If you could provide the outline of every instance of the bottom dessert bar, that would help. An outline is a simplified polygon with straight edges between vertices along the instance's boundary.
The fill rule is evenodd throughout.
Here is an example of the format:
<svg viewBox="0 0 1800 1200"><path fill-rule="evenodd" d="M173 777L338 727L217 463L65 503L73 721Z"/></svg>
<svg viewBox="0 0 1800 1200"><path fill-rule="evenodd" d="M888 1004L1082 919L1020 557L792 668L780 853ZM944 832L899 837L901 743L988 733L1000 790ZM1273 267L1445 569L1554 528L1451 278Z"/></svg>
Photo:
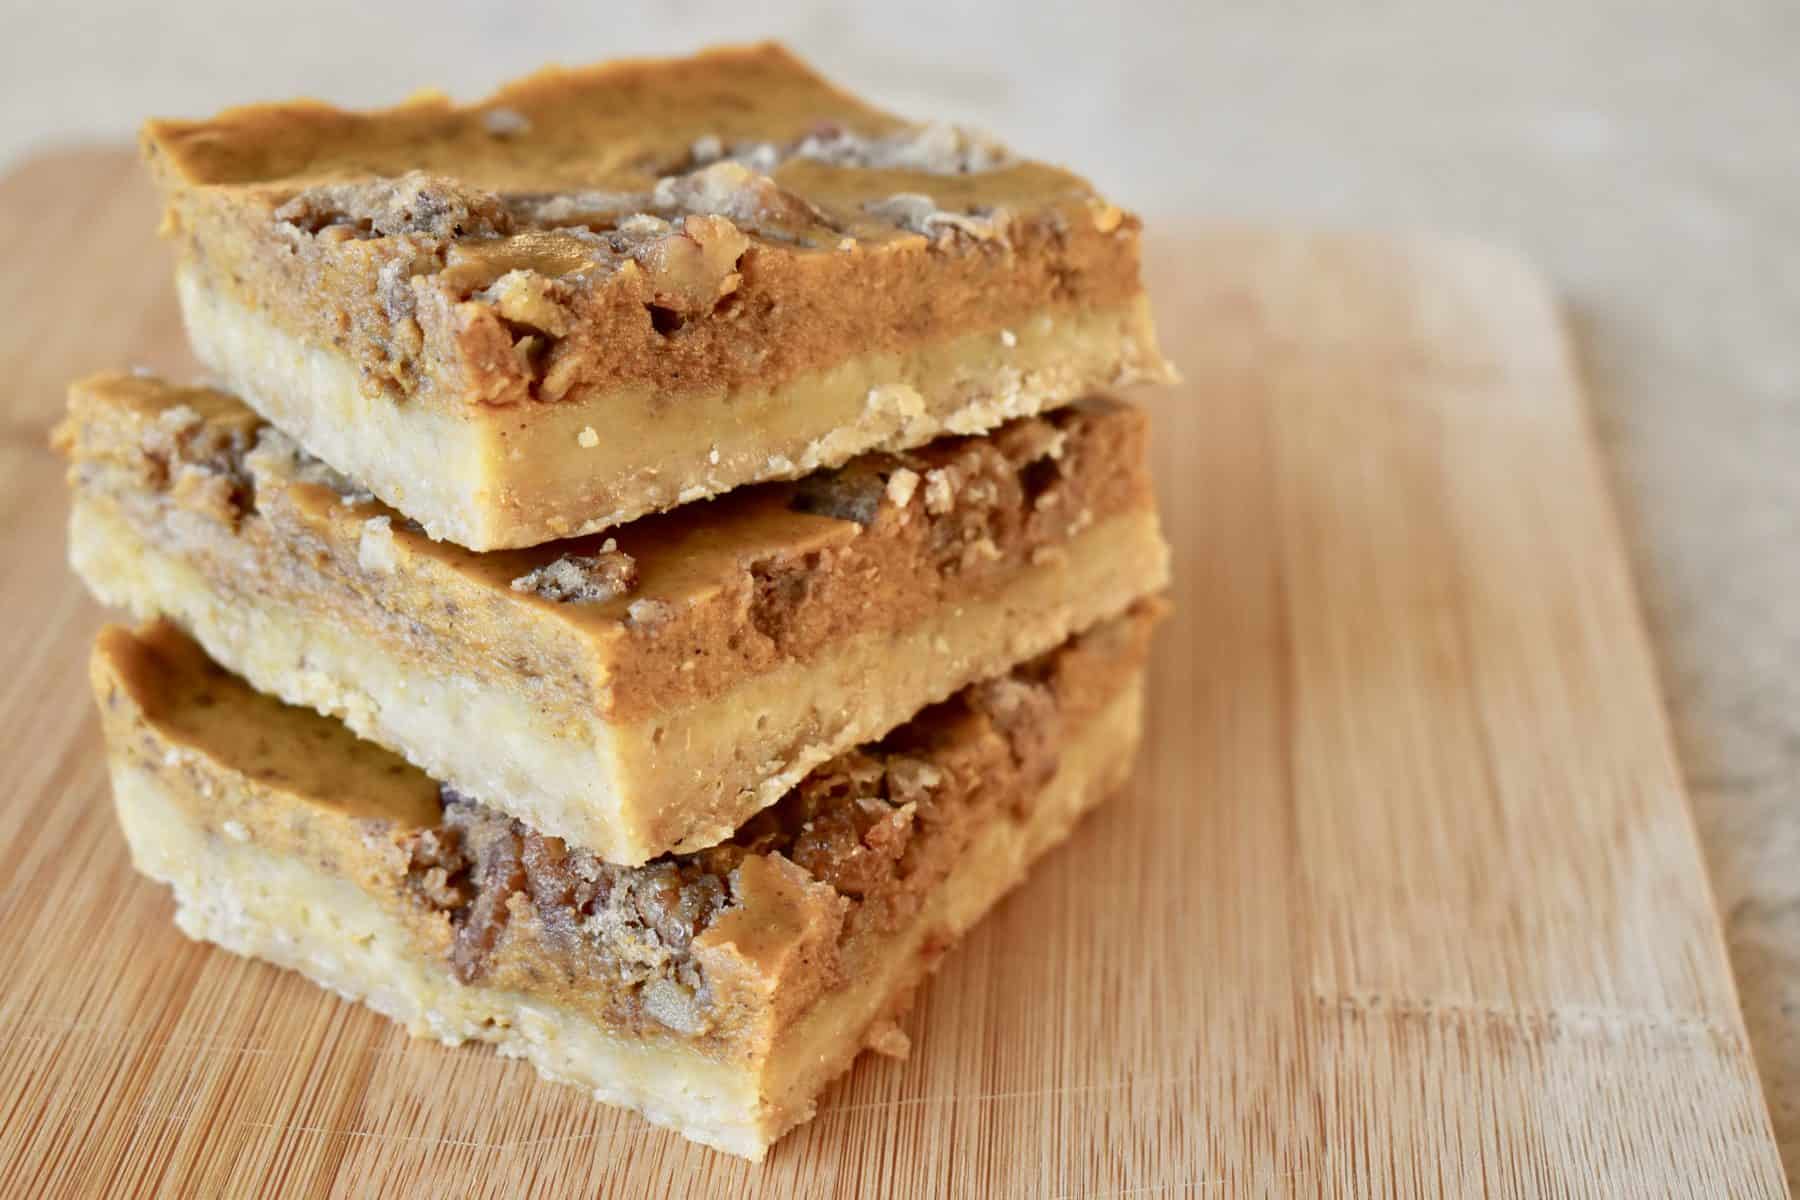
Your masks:
<svg viewBox="0 0 1800 1200"><path fill-rule="evenodd" d="M757 1160L782 1133L812 1116L820 1092L865 1048L902 1055L908 1044L895 1022L943 953L1088 811L1125 782L1140 735L1143 667L1161 602L1153 599L1005 675L971 686L877 742L831 760L721 845L632 867L614 866L463 798L335 721L266 697L218 667L171 624L102 631L92 659L120 820L139 871L173 886L179 927L191 936L294 969L405 1024L411 1032L453 1043L476 1039L698 1141Z"/></svg>

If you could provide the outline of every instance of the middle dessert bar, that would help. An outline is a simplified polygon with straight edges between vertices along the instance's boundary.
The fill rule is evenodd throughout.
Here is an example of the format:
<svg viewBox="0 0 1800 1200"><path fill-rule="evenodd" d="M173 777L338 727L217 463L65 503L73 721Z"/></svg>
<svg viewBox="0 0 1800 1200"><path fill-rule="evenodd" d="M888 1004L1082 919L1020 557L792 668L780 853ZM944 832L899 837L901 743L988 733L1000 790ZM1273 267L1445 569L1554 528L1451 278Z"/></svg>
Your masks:
<svg viewBox="0 0 1800 1200"><path fill-rule="evenodd" d="M58 443L73 462L72 562L103 602L180 622L224 665L273 695L341 717L356 733L397 750L451 787L613 862L631 864L716 843L830 757L885 734L925 706L1036 655L1167 585L1167 560L1147 475L1143 413L1124 403L1099 399L1007 425L986 438L951 438L902 455L872 455L799 483L761 485L587 538L483 555L437 541L309 456L228 394L112 374L76 385Z"/></svg>

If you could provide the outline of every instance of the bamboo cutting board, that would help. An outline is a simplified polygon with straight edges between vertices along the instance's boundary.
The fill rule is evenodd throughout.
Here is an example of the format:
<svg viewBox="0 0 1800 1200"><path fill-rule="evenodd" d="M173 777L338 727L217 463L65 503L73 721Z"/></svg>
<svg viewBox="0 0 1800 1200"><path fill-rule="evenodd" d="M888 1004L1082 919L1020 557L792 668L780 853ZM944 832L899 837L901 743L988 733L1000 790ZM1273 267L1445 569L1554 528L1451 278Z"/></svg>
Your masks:
<svg viewBox="0 0 1800 1200"><path fill-rule="evenodd" d="M1564 334L1542 283L1508 256L1467 245L1225 230L1167 235L1148 246L1164 337L1187 382L1152 399L1178 614L1161 636L1149 741L1134 786L1086 824L948 960L907 1024L916 1048L908 1063L865 1060L760 1168L695 1147L476 1049L427 1045L289 975L181 939L165 892L133 876L111 815L84 676L86 641L101 617L62 568L60 467L42 447L71 374L128 362L188 373L148 192L122 152L40 158L0 184L0 368L5 369L0 796L0 1194L833 1195L1175 1196L1180 1195L1782 1196L1786 1194L1637 609Z"/></svg>

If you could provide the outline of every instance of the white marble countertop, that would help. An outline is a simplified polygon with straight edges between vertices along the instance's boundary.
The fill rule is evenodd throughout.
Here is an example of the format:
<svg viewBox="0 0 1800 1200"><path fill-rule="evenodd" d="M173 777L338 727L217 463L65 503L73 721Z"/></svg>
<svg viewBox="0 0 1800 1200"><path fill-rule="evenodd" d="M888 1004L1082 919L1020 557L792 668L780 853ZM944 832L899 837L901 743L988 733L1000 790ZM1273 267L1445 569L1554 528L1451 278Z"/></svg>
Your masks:
<svg viewBox="0 0 1800 1200"><path fill-rule="evenodd" d="M1800 1157L1800 405L1800 8L1774 0L1719 6L1672 3L1329 5L1306 17L1293 6L1212 6L1169 0L1086 8L1021 3L888 5L856 11L793 0L756 6L680 3L623 11L563 0L532 6L318 0L299 11L202 0L180 6L15 4L0 57L0 165L40 144L127 136L140 113L200 114L236 100L310 93L345 102L382 103L434 83L468 97L550 58L577 61L773 35L789 42L841 80L903 111L937 113L988 128L1026 151L1067 158L1152 218L1184 215L1472 233L1515 245L1538 261L1567 297L1578 332L1756 1050L1791 1174ZM454 77L442 64L481 64Z"/></svg>

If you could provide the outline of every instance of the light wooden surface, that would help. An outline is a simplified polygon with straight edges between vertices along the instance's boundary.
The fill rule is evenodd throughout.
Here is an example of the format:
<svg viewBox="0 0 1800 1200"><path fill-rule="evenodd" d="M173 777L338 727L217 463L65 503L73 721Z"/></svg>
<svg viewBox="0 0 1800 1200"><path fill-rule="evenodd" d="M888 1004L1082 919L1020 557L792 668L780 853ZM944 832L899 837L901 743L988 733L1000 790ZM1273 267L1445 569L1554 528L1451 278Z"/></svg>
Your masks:
<svg viewBox="0 0 1800 1200"><path fill-rule="evenodd" d="M863 1063L761 1168L694 1148L477 1050L429 1047L292 977L181 940L162 891L131 876L109 809L82 677L85 642L99 616L62 569L60 471L41 446L69 374L125 361L187 372L148 197L123 156L96 153L39 160L0 185L0 280L10 316L0 342L7 387L0 494L9 565L0 581L0 758L10 784L0 800L0 1039L0 1195L180 1193L618 1194L981 1194L1042 1196L1360 1194L1647 1196L1786 1195L1616 528L1560 329L1539 284L1512 260L1474 247L1214 231L1165 237L1150 249L1166 341L1188 382L1157 400L1161 482L1178 565L1177 616L1162 637L1149 747L1134 787L1094 818L950 958L911 1019L912 1061Z"/></svg>

